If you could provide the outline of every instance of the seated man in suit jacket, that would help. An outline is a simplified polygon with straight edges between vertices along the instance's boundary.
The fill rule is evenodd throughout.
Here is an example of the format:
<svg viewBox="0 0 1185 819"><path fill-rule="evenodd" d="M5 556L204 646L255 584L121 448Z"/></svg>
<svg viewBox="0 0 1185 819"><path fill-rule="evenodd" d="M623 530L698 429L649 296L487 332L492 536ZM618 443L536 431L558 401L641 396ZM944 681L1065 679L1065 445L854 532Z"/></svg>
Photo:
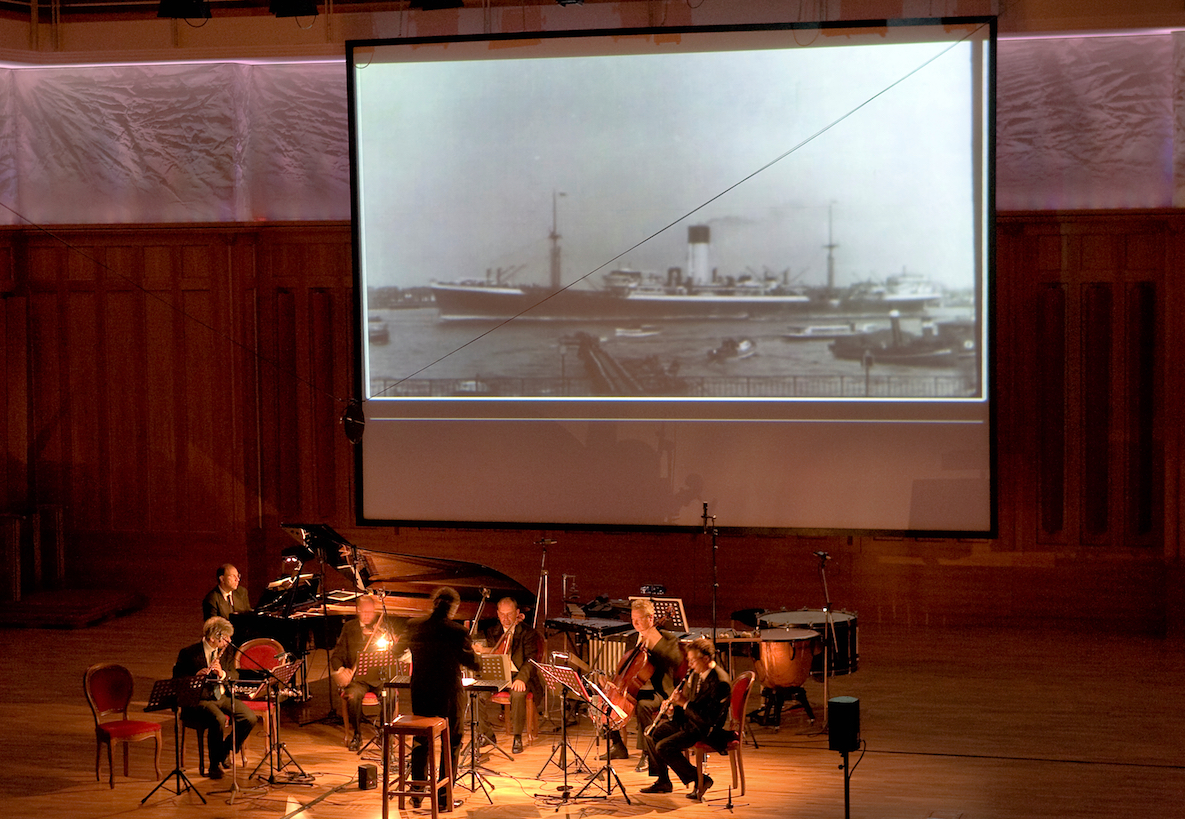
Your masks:
<svg viewBox="0 0 1185 819"><path fill-rule="evenodd" d="M237 752L259 720L259 716L240 700L232 700L223 683L238 677L228 648L234 628L228 620L215 616L205 622L201 641L180 650L173 669L173 677L205 677L209 681L205 684L199 704L182 708L182 718L189 723L204 725L208 738L209 760L208 776L217 780L223 776L223 764L232 750L230 743L223 733L228 716L232 716L234 737L233 752Z"/></svg>
<svg viewBox="0 0 1185 819"><path fill-rule="evenodd" d="M497 604L498 623L485 631L487 647L473 646L478 653L502 653L510 656L515 675L508 689L510 696L510 720L513 734L512 751L517 754L523 751L522 734L526 720L526 708L531 707L537 708L543 703L544 687L537 671L531 660L540 660L540 647L543 642L537 630L528 625L514 598L505 596ZM491 723L502 706L492 701L489 693L479 695L479 729L481 736L491 743L496 742ZM532 701L528 702L528 694L532 695Z"/></svg>
<svg viewBox="0 0 1185 819"><path fill-rule="evenodd" d="M668 770L673 770L684 784L693 786L688 798L702 800L704 794L713 784L711 777L705 775L701 789L696 789L696 769L683 752L701 741L714 742L728 716L731 688L730 676L715 663L713 644L706 638L697 638L687 649L688 672L679 688L668 699L668 710L646 737L646 751L651 761L651 772L659 777L652 785L642 789L642 793L670 793L673 789Z"/></svg>
<svg viewBox="0 0 1185 819"><path fill-rule="evenodd" d="M203 623L216 615L229 620L231 613L252 611L246 589L240 587L240 573L234 565L228 563L220 566L216 571L217 585L203 598Z"/></svg>

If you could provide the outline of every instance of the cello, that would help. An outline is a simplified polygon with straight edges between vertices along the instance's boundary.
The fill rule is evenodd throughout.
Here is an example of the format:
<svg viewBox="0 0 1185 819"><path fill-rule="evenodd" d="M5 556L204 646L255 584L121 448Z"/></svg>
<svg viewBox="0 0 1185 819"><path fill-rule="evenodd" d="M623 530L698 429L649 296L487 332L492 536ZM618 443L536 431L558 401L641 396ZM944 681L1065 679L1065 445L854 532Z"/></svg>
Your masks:
<svg viewBox="0 0 1185 819"><path fill-rule="evenodd" d="M640 641L632 650L624 655L613 678L604 684L604 692L611 706L607 714L597 716L593 723L599 727L611 730L618 730L626 724L635 711L638 693L652 678L656 669L650 658L650 648ZM677 683L682 679L686 665L684 660L683 664L672 670L673 681ZM660 629L668 623L666 617L653 625ZM679 644L681 653L684 648Z"/></svg>
<svg viewBox="0 0 1185 819"><path fill-rule="evenodd" d="M640 690L651 678L655 669L649 658L649 652L644 643L640 642L623 657L613 678L604 684L604 692L608 701L612 707L605 712L594 715L593 722L597 727L608 730L618 730L624 726L633 714L637 703L637 695Z"/></svg>

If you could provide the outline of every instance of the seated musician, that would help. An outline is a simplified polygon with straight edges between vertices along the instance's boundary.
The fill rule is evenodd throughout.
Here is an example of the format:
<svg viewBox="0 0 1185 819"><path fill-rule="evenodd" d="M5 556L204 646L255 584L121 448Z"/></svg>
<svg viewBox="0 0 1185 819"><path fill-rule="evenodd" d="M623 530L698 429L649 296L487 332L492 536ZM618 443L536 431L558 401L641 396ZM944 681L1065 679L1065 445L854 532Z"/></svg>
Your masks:
<svg viewBox="0 0 1185 819"><path fill-rule="evenodd" d="M696 788L696 769L683 752L701 741L717 744L729 707L731 684L727 673L715 663L713 644L706 638L697 638L687 649L688 672L682 683L666 702L667 708L644 737L647 755L651 761L651 774L657 776L656 782L642 789L642 793L670 793L673 789L669 773L672 769L683 783L692 787L689 798L701 800L714 781L705 774L702 786Z"/></svg>
<svg viewBox="0 0 1185 819"><path fill-rule="evenodd" d="M216 573L217 585L204 598L202 604L204 622L215 615L229 620L231 614L250 611L251 607L246 589L240 586L241 574L233 564L227 563L218 567Z"/></svg>
<svg viewBox="0 0 1185 819"><path fill-rule="evenodd" d="M510 696L510 721L513 735L512 752L517 754L523 751L522 735L528 707L537 708L543 702L544 688L537 671L531 660L538 660L542 640L537 630L526 624L516 599L504 596L497 604L498 622L485 631L486 646L474 645L475 652L491 654L509 654L515 674L508 689ZM497 742L491 726L501 707L488 692L478 695L478 724L481 737L492 743ZM533 697L532 701L528 702L528 693Z"/></svg>
<svg viewBox="0 0 1185 819"><path fill-rule="evenodd" d="M394 640L375 597L363 594L356 601L356 618L346 623L330 656L330 671L332 678L346 700L348 725L350 738L347 742L347 748L351 751L359 751L361 744L362 703L366 692L381 693L384 680L380 668L367 669L365 674L357 673L360 656L365 652L378 651L393 644Z"/></svg>
<svg viewBox="0 0 1185 819"><path fill-rule="evenodd" d="M638 645L644 647L648 654L648 660L653 669L649 682L638 691L635 712L638 725L637 749L644 752L643 732L652 721L662 701L674 687L683 659L677 636L670 632L657 628L655 608L651 600L639 598L631 601L631 621L638 634ZM618 730L609 732L608 759L628 759L629 753Z"/></svg>
<svg viewBox="0 0 1185 819"><path fill-rule="evenodd" d="M260 718L238 698L233 701L222 682L237 679L237 671L226 649L234 630L232 624L224 618L216 616L208 619L204 624L202 640L179 651L173 670L173 677L207 677L209 681L204 688L199 705L183 707L181 714L186 723L204 725L208 737L209 763L207 774L212 779L221 779L232 747L222 733L228 716L233 716L234 743L232 752L237 753Z"/></svg>

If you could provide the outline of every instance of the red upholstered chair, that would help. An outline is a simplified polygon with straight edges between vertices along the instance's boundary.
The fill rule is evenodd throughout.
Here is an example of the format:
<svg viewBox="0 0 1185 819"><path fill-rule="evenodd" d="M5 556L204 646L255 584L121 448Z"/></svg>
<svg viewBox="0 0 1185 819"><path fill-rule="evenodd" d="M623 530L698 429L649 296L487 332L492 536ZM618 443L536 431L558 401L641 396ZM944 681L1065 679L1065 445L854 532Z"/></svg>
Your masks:
<svg viewBox="0 0 1185 819"><path fill-rule="evenodd" d="M264 675L250 673L259 670L270 671L280 664L277 658L285 655L285 650L279 642L270 638L254 638L243 643L240 651L235 654L235 668L251 677ZM246 706L260 716L269 746L273 737L268 704L262 693L260 699L244 699ZM246 742L243 748L244 764Z"/></svg>
<svg viewBox="0 0 1185 819"><path fill-rule="evenodd" d="M732 731L735 735L726 746L730 763L732 780L731 788L739 790L738 796L743 796L745 792L745 782L742 752L744 734L745 706L755 676L754 672L750 671L741 675L734 681L731 689L729 718L725 725L726 730ZM700 741L694 746L697 774L697 787L702 787L704 773L703 766L705 755L715 751L712 747Z"/></svg>
<svg viewBox="0 0 1185 819"><path fill-rule="evenodd" d="M539 711L534 702L534 695L529 691L526 696L526 724L523 728L524 735L523 742L529 746L539 735ZM510 716L511 696L511 691L500 691L488 699L502 706L502 721L508 737L514 729ZM546 652L547 645L542 634L539 634L538 644L536 654L541 658Z"/></svg>
<svg viewBox="0 0 1185 819"><path fill-rule="evenodd" d="M96 738L96 756L95 760L96 780L100 778L99 772L101 746L107 745L110 787L114 789L114 774L112 745L117 742L123 744L124 776L129 775L129 743L152 738L155 742L155 772L157 777L161 777L160 758L162 731L160 723L127 719L127 711L133 692L133 677L126 667L117 664L103 663L90 666L84 673L84 690L94 718ZM119 718L106 721L102 718L118 713Z"/></svg>

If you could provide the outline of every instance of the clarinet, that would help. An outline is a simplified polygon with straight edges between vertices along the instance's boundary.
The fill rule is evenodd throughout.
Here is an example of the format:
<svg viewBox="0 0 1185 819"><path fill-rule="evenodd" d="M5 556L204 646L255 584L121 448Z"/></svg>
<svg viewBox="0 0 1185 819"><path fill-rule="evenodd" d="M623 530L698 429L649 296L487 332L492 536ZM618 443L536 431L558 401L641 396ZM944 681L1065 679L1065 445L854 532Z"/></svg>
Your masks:
<svg viewBox="0 0 1185 819"><path fill-rule="evenodd" d="M673 706L672 701L676 693L683 693L692 677L696 672L689 670L672 695L664 700L654 719L647 727L642 735L649 737L657 724L668 717L668 713Z"/></svg>

